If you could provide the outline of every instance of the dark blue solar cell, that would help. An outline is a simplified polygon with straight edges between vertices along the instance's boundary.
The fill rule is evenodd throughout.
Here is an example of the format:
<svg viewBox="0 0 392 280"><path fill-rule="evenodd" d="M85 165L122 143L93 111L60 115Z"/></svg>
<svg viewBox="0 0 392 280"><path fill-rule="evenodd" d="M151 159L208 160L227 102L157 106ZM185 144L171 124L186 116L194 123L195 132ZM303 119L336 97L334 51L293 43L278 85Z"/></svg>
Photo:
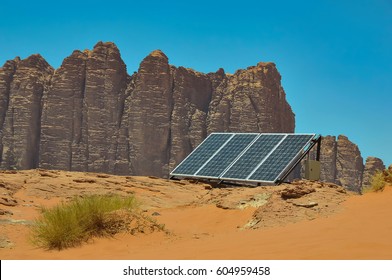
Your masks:
<svg viewBox="0 0 392 280"><path fill-rule="evenodd" d="M171 172L171 175L194 175L207 160L234 134L226 133L221 133L219 134L211 134L183 161Z"/></svg>
<svg viewBox="0 0 392 280"><path fill-rule="evenodd" d="M278 178L280 174L284 171L287 166L293 162L295 158L312 138L315 135L288 135L282 142L270 155L259 167L249 178L249 180L262 181L266 181L275 182Z"/></svg>
<svg viewBox="0 0 392 280"><path fill-rule="evenodd" d="M272 150L284 137L286 135L278 134L262 134L252 145L221 177L229 179L240 179L245 180L258 165Z"/></svg>
<svg viewBox="0 0 392 280"><path fill-rule="evenodd" d="M259 134L236 134L214 157L210 159L208 163L196 174L197 176L214 177L218 177L241 153Z"/></svg>

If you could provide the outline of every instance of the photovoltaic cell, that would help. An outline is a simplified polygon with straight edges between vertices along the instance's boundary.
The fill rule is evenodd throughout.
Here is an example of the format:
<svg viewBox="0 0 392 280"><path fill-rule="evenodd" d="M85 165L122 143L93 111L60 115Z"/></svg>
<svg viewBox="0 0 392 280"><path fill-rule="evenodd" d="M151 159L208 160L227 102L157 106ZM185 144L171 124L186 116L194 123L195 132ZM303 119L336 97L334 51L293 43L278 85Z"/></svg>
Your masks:
<svg viewBox="0 0 392 280"><path fill-rule="evenodd" d="M221 176L222 178L231 179L245 180L257 166L285 136L284 134L262 134L242 156Z"/></svg>
<svg viewBox="0 0 392 280"><path fill-rule="evenodd" d="M260 166L248 179L256 181L260 180L263 181L269 181L273 182L278 179L278 177L280 174L296 156L301 150L315 135L288 135L283 141L271 154Z"/></svg>
<svg viewBox="0 0 392 280"><path fill-rule="evenodd" d="M221 147L222 147L229 138L234 135L230 133L217 133L215 134L211 134L184 160L172 171L171 175L194 175L211 156Z"/></svg>
<svg viewBox="0 0 392 280"><path fill-rule="evenodd" d="M195 175L202 177L219 177L222 172L237 158L240 154L259 134L235 134L233 138L225 145L224 149L222 149L198 172Z"/></svg>
<svg viewBox="0 0 392 280"><path fill-rule="evenodd" d="M204 141L184 160L171 172L170 176L205 178L224 180L232 180L274 183L283 179L301 156L308 151L307 145L312 142L312 147L316 142L315 134L288 134L270 133L266 134L248 133L213 133Z"/></svg>

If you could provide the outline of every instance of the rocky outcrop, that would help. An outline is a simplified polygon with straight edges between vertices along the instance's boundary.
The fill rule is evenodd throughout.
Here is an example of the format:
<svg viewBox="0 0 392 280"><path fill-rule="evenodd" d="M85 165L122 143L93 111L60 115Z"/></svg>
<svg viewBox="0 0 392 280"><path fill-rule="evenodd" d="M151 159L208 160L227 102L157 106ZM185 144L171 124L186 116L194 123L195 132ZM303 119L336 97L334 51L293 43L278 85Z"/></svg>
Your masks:
<svg viewBox="0 0 392 280"><path fill-rule="evenodd" d="M73 170L84 170L87 164L86 129L83 112L85 87L87 54L75 50L72 55L64 60L60 68L56 70L52 78L52 86L44 96L43 109L41 123L40 166L47 168ZM80 158L79 162L76 157Z"/></svg>
<svg viewBox="0 0 392 280"><path fill-rule="evenodd" d="M37 168L39 161L39 149L41 126L42 98L49 85L51 76L54 70L40 55L33 55L23 60L17 58L12 61L6 62L3 68L0 69L0 156L0 167L4 169L17 168L24 169Z"/></svg>
<svg viewBox="0 0 392 280"><path fill-rule="evenodd" d="M385 168L381 160L377 158L373 158L369 157L365 166L364 166L362 157L358 146L353 143L344 135L339 135L337 140L335 136L322 136L320 156L321 168L320 180L327 182L331 182L345 187L349 190L357 192L361 192L364 187L368 186L370 178L374 173L377 170ZM312 157L315 157L315 151L312 151Z"/></svg>
<svg viewBox="0 0 392 280"><path fill-rule="evenodd" d="M165 176L210 133L216 131L277 132L293 132L295 126L294 115L287 101L280 83L281 78L274 63L261 63L230 75L220 69L215 73L206 74L182 67L172 67L163 51L154 51L141 62L139 70L129 77L116 45L100 42L90 51L75 51L64 60L60 68L54 71L38 54L22 61L18 59L7 62L0 70L0 130L1 168L28 169L38 167L67 170L104 172L118 174Z"/></svg>
<svg viewBox="0 0 392 280"><path fill-rule="evenodd" d="M120 124L123 112L127 82L126 67L120 56L119 49L112 43L98 43L93 50L84 52L74 51L70 57L66 58L60 68L54 73L51 86L45 96L43 104L42 125L40 153L40 166L46 168L85 171L104 171L110 173L116 173L115 166Z"/></svg>
<svg viewBox="0 0 392 280"><path fill-rule="evenodd" d="M281 77L276 68L275 63L259 63L257 66L249 67L245 70L239 70L233 75L228 75L224 76L222 81L213 92L208 118L208 132L221 131L246 132L294 132L295 124L294 116L289 105L286 100L284 91L280 84Z"/></svg>
<svg viewBox="0 0 392 280"><path fill-rule="evenodd" d="M281 85L281 77L274 63L262 63L228 74L222 69L214 73L204 74L188 68L171 66L165 53L158 50L151 53L142 61L137 72L130 77L118 49L113 43L99 43L90 51L75 51L64 60L60 68L55 70L39 55L33 55L22 61L18 58L6 62L0 70L0 169L28 169L38 167L78 171L92 171L126 175L148 175L164 177L211 132L294 132L295 118ZM363 162L358 147L343 136L337 137L327 136L322 138L321 153L321 180L341 184L352 190L359 191L362 183ZM365 168L364 185L377 166L370 161Z"/></svg>
<svg viewBox="0 0 392 280"><path fill-rule="evenodd" d="M281 197L284 199L299 198L310 193L315 192L315 188L310 187L305 185L306 186L294 184L287 187L281 191Z"/></svg>
<svg viewBox="0 0 392 280"><path fill-rule="evenodd" d="M172 93L173 81L170 67L168 63L168 58L160 51L154 51L142 61L138 72L134 78L134 86L130 95L129 107L127 108L129 121L129 138L131 170L133 174L146 175L162 176L167 173L168 169L170 137L171 113L173 105Z"/></svg>
<svg viewBox="0 0 392 280"><path fill-rule="evenodd" d="M385 170L385 166L382 160L376 157L367 157L365 165L363 175L362 188L369 188L371 185L371 179L374 174L378 171L382 171Z"/></svg>
<svg viewBox="0 0 392 280"><path fill-rule="evenodd" d="M336 181L336 166L337 150L337 146L336 137L332 136L324 136L326 137L322 137L321 143L320 160L320 165L321 169L320 178L322 181L335 183Z"/></svg>
<svg viewBox="0 0 392 280"><path fill-rule="evenodd" d="M207 135L207 124L206 120L208 114L211 97L214 86L209 77L214 77L213 73L209 76L193 70L181 67L172 69L174 83L173 92L173 108L171 116L171 135L170 156L169 169L171 170L195 148Z"/></svg>
<svg viewBox="0 0 392 280"><path fill-rule="evenodd" d="M337 142L336 169L336 183L345 187L350 190L360 192L362 184L363 164L363 159L357 145L348 140L347 136L339 135Z"/></svg>

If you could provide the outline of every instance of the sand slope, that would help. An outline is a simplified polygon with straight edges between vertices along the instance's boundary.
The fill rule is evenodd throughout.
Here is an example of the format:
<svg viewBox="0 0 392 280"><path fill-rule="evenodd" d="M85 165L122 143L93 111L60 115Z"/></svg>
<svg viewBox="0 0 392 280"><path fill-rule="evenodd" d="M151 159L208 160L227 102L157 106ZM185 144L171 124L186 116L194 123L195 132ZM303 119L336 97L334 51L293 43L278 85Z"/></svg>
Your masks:
<svg viewBox="0 0 392 280"><path fill-rule="evenodd" d="M238 188L239 187L213 188L209 185L184 181L179 182L147 177L129 177L101 174L39 170L0 173L0 212L0 259L7 259L392 259L392 187L387 187L382 193L370 193L361 196L345 192L340 188L333 185L323 184L316 185L310 182L301 182L294 185L283 185L278 187ZM52 205L75 195L112 192L124 195L134 194L142 203L145 214L156 218L159 223L164 223L170 234L162 232L135 235L119 234L111 238L102 238L96 239L80 247L59 251L47 251L32 246L29 242L29 226L38 214L40 205ZM298 198L288 197L282 198L282 193L295 195L298 190L303 193Z"/></svg>

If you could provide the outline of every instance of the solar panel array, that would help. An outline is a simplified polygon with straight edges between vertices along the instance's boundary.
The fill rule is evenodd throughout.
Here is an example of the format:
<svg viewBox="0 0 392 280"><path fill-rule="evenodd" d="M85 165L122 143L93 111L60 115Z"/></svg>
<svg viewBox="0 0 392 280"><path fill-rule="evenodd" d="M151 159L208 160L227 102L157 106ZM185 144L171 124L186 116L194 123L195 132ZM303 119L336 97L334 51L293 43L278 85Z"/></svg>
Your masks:
<svg viewBox="0 0 392 280"><path fill-rule="evenodd" d="M299 158L309 150L310 144L315 138L316 134L295 134L269 133L265 134L253 133L212 133L186 158L170 173L170 177L189 177L228 180L275 183L285 176L292 166L297 163Z"/></svg>

